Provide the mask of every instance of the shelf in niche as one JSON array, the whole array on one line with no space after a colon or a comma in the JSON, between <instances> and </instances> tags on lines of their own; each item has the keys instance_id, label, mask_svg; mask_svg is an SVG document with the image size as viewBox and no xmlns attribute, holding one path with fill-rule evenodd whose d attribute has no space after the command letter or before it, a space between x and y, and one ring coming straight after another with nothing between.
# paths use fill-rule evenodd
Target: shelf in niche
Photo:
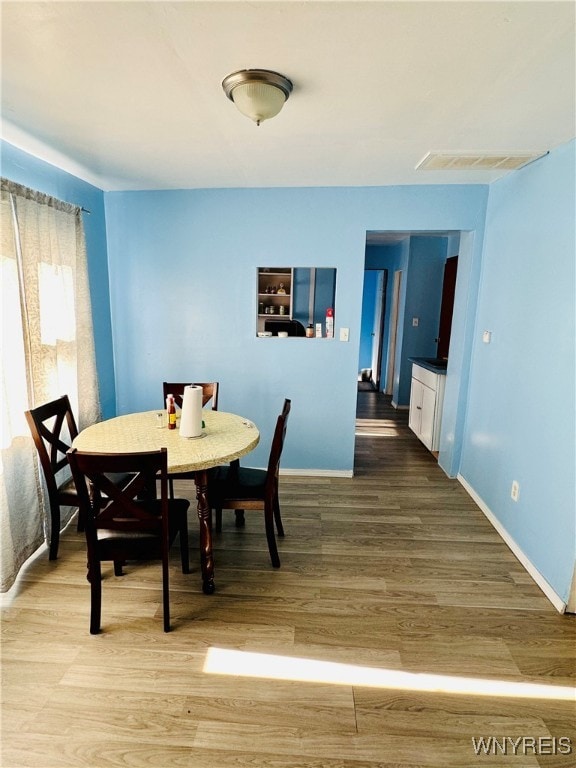
<instances>
[{"instance_id":1,"label":"shelf in niche","mask_svg":"<svg viewBox=\"0 0 576 768\"><path fill-rule=\"evenodd\" d=\"M257 279L257 299L259 308L272 307L276 308L276 313L257 312L257 332L264 332L266 321L291 321L293 312L292 299L293 287L293 268L273 267L271 268L258 268ZM284 292L278 293L278 288L281 284ZM284 310L283 315L278 312L279 307ZM272 287L276 288L274 292L269 292Z\"/></svg>"}]
</instances>

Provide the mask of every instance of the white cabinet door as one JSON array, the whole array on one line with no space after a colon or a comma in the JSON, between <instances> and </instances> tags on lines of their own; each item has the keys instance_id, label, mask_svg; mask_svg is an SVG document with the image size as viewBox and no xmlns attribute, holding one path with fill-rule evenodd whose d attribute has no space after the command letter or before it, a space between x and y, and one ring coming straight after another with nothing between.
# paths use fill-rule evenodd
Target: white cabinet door
<instances>
[{"instance_id":1,"label":"white cabinet door","mask_svg":"<svg viewBox=\"0 0 576 768\"><path fill-rule=\"evenodd\" d=\"M424 444L429 450L433 450L435 420L436 402L437 396L436 391L422 384L422 401L420 413L421 415L420 432L419 437Z\"/></svg>"},{"instance_id":2,"label":"white cabinet door","mask_svg":"<svg viewBox=\"0 0 576 768\"><path fill-rule=\"evenodd\" d=\"M413 368L413 375L411 381L411 388L409 412L409 427L430 451L435 451L439 450L441 418L444 393L445 376L434 373L415 364Z\"/></svg>"},{"instance_id":3,"label":"white cabinet door","mask_svg":"<svg viewBox=\"0 0 576 768\"><path fill-rule=\"evenodd\" d=\"M409 411L409 427L419 438L421 427L421 418L423 394L424 385L416 379L412 377L411 384L411 389Z\"/></svg>"}]
</instances>

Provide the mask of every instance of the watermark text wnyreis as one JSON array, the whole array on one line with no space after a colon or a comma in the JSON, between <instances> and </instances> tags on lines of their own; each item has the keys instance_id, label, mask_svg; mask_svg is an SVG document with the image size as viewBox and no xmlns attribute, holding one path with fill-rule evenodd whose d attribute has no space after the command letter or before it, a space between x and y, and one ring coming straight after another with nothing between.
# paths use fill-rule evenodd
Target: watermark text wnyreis
<instances>
[{"instance_id":1,"label":"watermark text wnyreis","mask_svg":"<svg viewBox=\"0 0 576 768\"><path fill-rule=\"evenodd\" d=\"M472 737L472 744L474 752L477 756L484 755L572 755L572 745L570 737L531 737L523 736L519 738L487 736Z\"/></svg>"}]
</instances>

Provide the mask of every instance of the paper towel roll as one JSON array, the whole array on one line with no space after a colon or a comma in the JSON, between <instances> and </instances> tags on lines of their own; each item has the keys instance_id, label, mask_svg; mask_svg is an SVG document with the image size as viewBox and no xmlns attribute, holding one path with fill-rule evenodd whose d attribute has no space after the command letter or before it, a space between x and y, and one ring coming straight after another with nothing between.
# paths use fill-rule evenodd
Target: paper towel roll
<instances>
[{"instance_id":1,"label":"paper towel roll","mask_svg":"<svg viewBox=\"0 0 576 768\"><path fill-rule=\"evenodd\" d=\"M182 437L191 438L200 436L202 431L202 407L203 391L201 386L193 385L187 385L184 390L182 409L179 432Z\"/></svg>"}]
</instances>

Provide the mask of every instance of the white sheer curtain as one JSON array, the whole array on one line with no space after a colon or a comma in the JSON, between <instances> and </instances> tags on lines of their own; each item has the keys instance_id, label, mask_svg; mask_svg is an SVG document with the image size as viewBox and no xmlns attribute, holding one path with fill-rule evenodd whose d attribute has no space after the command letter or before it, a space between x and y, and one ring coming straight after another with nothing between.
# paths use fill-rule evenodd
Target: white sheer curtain
<instances>
[{"instance_id":1,"label":"white sheer curtain","mask_svg":"<svg viewBox=\"0 0 576 768\"><path fill-rule=\"evenodd\" d=\"M2 287L2 327L0 367L2 392L0 450L0 500L1 568L0 591L6 591L13 583L22 564L49 536L49 517L43 479L38 465L35 448L24 416L24 410L68 393L79 429L100 419L100 412L84 232L80 208L1 179L0 264ZM66 523L74 510L68 510L61 523Z\"/></svg>"}]
</instances>

